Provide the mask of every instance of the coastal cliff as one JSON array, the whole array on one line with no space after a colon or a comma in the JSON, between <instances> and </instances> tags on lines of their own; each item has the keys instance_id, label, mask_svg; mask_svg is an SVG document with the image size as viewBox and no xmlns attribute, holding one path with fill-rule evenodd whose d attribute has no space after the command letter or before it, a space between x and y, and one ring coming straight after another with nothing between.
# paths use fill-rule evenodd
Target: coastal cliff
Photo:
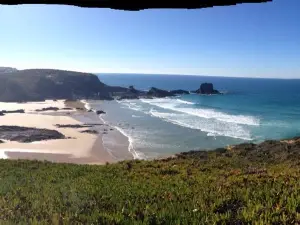
<instances>
[{"instance_id":1,"label":"coastal cliff","mask_svg":"<svg viewBox=\"0 0 300 225\"><path fill-rule=\"evenodd\" d=\"M73 100L82 99L107 100L120 99L157 98L172 97L178 95L187 94L191 91L181 90L164 90L153 87L146 91L137 90L132 86L127 87L111 86L107 85L100 81L98 77L94 74L62 70L48 69L39 69L17 70L13 68L1 67L0 70L0 101L5 102L43 101L47 99L69 99ZM214 89L212 83L203 83L198 90L192 92L200 94L220 94L220 92Z\"/></svg>"},{"instance_id":2,"label":"coastal cliff","mask_svg":"<svg viewBox=\"0 0 300 225\"><path fill-rule=\"evenodd\" d=\"M23 70L0 73L0 101L8 102L31 101L42 101L46 99L77 99L81 98L94 99L100 99L111 100L110 91L115 89L115 87L110 87L101 82L96 75L92 74L69 71L49 69L31 69L27 70Z\"/></svg>"},{"instance_id":3,"label":"coastal cliff","mask_svg":"<svg viewBox=\"0 0 300 225\"><path fill-rule=\"evenodd\" d=\"M0 67L0 73L6 73L19 71L15 68L9 67Z\"/></svg>"}]
</instances>

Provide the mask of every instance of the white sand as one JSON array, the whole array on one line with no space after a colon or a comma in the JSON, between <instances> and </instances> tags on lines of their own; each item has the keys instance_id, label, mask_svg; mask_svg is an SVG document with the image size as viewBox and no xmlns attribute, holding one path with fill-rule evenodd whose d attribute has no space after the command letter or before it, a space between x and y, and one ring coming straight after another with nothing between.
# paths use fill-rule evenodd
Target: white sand
<instances>
[{"instance_id":1,"label":"white sand","mask_svg":"<svg viewBox=\"0 0 300 225\"><path fill-rule=\"evenodd\" d=\"M72 128L57 128L54 124L81 124L80 122L68 116L50 115L46 115L42 113L36 114L29 113L22 114L13 114L7 114L4 116L0 116L0 125L8 125L29 127L51 129L56 130L62 133L67 137L71 137L73 139L51 140L29 143L22 143L6 141L0 145L0 158L13 158L38 159L61 162L104 164L106 162L115 161L103 147L101 135L97 135L84 133L79 132L88 128L82 128L78 129ZM49 107L56 107L61 108L65 107L64 103L61 99L60 101L52 101L28 103L0 103L0 110L8 110L25 109L26 112L34 112L34 110Z\"/></svg>"},{"instance_id":2,"label":"white sand","mask_svg":"<svg viewBox=\"0 0 300 225\"><path fill-rule=\"evenodd\" d=\"M43 102L34 102L18 103L4 102L0 102L0 110L15 110L24 109L26 113L27 112L35 112L36 109L40 109L48 107L53 107L62 108L66 107L64 103L64 100L59 100L55 101L51 100L47 100Z\"/></svg>"},{"instance_id":3,"label":"white sand","mask_svg":"<svg viewBox=\"0 0 300 225\"><path fill-rule=\"evenodd\" d=\"M0 149L30 149L35 150L37 149L46 150L42 152L61 153L70 153L77 157L88 156L88 152L87 149L91 149L98 136L89 134L81 133L78 131L85 129L63 128L57 128L54 124L80 124L79 122L71 118L72 117L60 116L40 115L34 114L8 114L8 115L0 117L0 125L10 125L30 127L51 129L56 130L62 133L67 137L77 138L75 139L51 140L34 143L26 143L10 142L4 143L0 145Z\"/></svg>"}]
</instances>

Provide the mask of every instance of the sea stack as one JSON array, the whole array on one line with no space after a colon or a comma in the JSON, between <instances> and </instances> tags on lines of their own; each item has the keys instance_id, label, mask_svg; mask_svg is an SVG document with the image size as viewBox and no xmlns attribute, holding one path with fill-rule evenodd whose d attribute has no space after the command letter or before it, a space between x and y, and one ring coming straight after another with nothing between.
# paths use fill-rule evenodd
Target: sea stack
<instances>
[{"instance_id":1,"label":"sea stack","mask_svg":"<svg viewBox=\"0 0 300 225\"><path fill-rule=\"evenodd\" d=\"M217 90L215 90L212 83L202 83L199 89L195 91L195 93L202 94L219 94L221 93Z\"/></svg>"},{"instance_id":2,"label":"sea stack","mask_svg":"<svg viewBox=\"0 0 300 225\"><path fill-rule=\"evenodd\" d=\"M171 92L164 90L153 87L147 92L147 94L148 96L160 98L169 97L175 96L176 95L171 93Z\"/></svg>"}]
</instances>

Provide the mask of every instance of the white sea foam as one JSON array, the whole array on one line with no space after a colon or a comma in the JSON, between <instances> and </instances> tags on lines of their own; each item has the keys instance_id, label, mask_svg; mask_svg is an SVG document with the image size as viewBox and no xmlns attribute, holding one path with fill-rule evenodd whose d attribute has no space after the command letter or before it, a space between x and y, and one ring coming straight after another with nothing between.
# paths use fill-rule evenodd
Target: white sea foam
<instances>
[{"instance_id":1,"label":"white sea foam","mask_svg":"<svg viewBox=\"0 0 300 225\"><path fill-rule=\"evenodd\" d=\"M86 110L90 110L91 108L90 104L85 100L81 100L82 104L83 103Z\"/></svg>"},{"instance_id":2,"label":"white sea foam","mask_svg":"<svg viewBox=\"0 0 300 225\"><path fill-rule=\"evenodd\" d=\"M138 111L142 111L143 108L140 106L135 102L129 100L125 100L121 102L120 103L133 110Z\"/></svg>"},{"instance_id":3,"label":"white sea foam","mask_svg":"<svg viewBox=\"0 0 300 225\"><path fill-rule=\"evenodd\" d=\"M214 119L210 119L210 121L204 118L198 118L192 115L188 115L183 113L178 112L172 113L165 113L156 111L151 108L150 113L152 116L157 117L174 124L192 129L200 130L207 133L208 136L225 136L229 137L242 139L247 140L252 140L250 132L245 128L238 124L232 124L221 121L218 121Z\"/></svg>"},{"instance_id":4,"label":"white sea foam","mask_svg":"<svg viewBox=\"0 0 300 225\"><path fill-rule=\"evenodd\" d=\"M140 118L142 116L132 115L133 118Z\"/></svg>"},{"instance_id":5,"label":"white sea foam","mask_svg":"<svg viewBox=\"0 0 300 225\"><path fill-rule=\"evenodd\" d=\"M178 103L177 99L141 99L142 102L162 108L170 110L187 114L195 116L202 118L211 119L215 119L219 121L227 122L228 123L239 124L255 126L259 126L261 121L257 118L252 116L238 115L232 115L221 112L211 109L190 108L186 107L181 107L180 103Z\"/></svg>"},{"instance_id":6,"label":"white sea foam","mask_svg":"<svg viewBox=\"0 0 300 225\"><path fill-rule=\"evenodd\" d=\"M191 105L195 105L195 103L183 100L179 99L177 99L175 100L181 103Z\"/></svg>"},{"instance_id":7,"label":"white sea foam","mask_svg":"<svg viewBox=\"0 0 300 225\"><path fill-rule=\"evenodd\" d=\"M6 152L1 149L0 154L0 159L8 159L8 156L4 153Z\"/></svg>"},{"instance_id":8,"label":"white sea foam","mask_svg":"<svg viewBox=\"0 0 300 225\"><path fill-rule=\"evenodd\" d=\"M147 158L144 154L140 152L135 150L133 144L133 138L121 128L117 126L110 126L112 127L119 131L119 132L127 138L129 143L128 147L128 151L132 154L134 159L145 159ZM99 116L99 118L104 122L102 123L106 124L108 123L104 120L102 115Z\"/></svg>"},{"instance_id":9,"label":"white sea foam","mask_svg":"<svg viewBox=\"0 0 300 225\"><path fill-rule=\"evenodd\" d=\"M207 136L225 136L229 137L242 139L247 140L252 140L249 128L245 127L245 125L250 126L260 126L260 121L257 117L242 115L232 115L228 114L212 109L206 109L192 108L195 103L179 99L165 98L161 98L159 99L150 99L130 100L126 100L121 103L124 104L129 108L136 111L140 111L150 115L156 117L160 118L164 120L180 126L203 131L208 133ZM148 105L157 107L164 109L170 110L170 113L162 112L154 109L153 107L149 110L149 108L142 105L143 103L147 103Z\"/></svg>"},{"instance_id":10,"label":"white sea foam","mask_svg":"<svg viewBox=\"0 0 300 225\"><path fill-rule=\"evenodd\" d=\"M128 148L129 152L133 155L134 159L146 159L146 156L142 153L135 150L133 145L133 141L132 137L121 128L116 126L112 126L126 137L128 138L129 145Z\"/></svg>"}]
</instances>

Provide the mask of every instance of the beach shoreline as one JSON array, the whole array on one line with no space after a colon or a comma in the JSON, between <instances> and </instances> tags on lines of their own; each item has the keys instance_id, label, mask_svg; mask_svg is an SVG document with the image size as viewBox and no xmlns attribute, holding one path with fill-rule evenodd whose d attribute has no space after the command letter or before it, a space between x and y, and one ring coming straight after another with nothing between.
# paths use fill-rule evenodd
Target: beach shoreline
<instances>
[{"instance_id":1,"label":"beach shoreline","mask_svg":"<svg viewBox=\"0 0 300 225\"><path fill-rule=\"evenodd\" d=\"M87 112L85 101L69 101L61 100L51 101L50 100L43 102L13 103L0 103L1 110L9 110L24 109L25 113L19 113L9 114L0 117L0 125L19 126L39 128L55 130L70 138L70 139L53 140L41 141L29 143L20 143L13 141L2 140L5 142L0 145L0 157L8 159L19 159L42 160L63 163L88 164L101 164L112 163L127 159L133 159L132 155L128 151L128 142L125 137L122 138L121 134L117 134L118 131L102 123L98 115L94 112ZM111 135L116 143L109 149L103 144L103 140ZM58 124L63 125L74 125L95 124L88 128L76 128L70 127L64 128L55 126ZM35 111L50 107L55 107L60 109L55 111L47 110L40 112ZM95 131L95 133L87 133L87 129ZM121 145L117 143L120 140Z\"/></svg>"}]
</instances>

